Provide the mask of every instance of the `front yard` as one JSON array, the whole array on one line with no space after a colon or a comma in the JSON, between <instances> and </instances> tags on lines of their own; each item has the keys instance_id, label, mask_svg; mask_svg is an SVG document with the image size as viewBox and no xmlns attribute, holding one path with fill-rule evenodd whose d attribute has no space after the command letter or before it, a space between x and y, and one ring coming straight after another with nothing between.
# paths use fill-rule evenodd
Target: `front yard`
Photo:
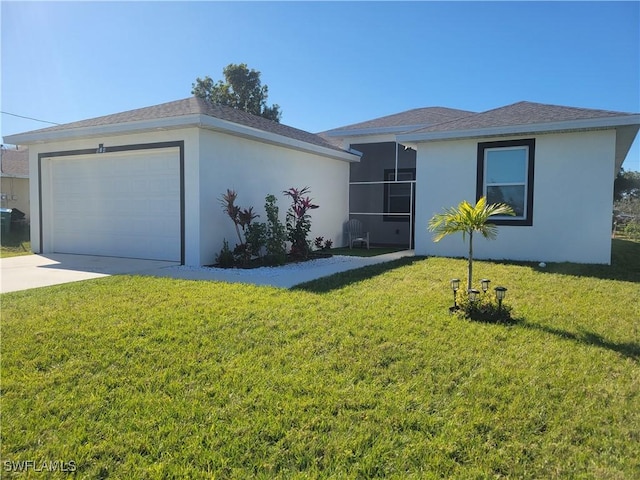
<instances>
[{"instance_id":1,"label":"front yard","mask_svg":"<svg viewBox=\"0 0 640 480\"><path fill-rule=\"evenodd\" d=\"M507 300L519 322L509 326L459 320L447 314L452 301L449 278L465 276L466 260L434 258L409 258L338 275L290 290L245 285L120 276L2 295L1 466L4 478L23 478L24 461L49 468L58 461L82 478L585 478L636 479L640 470L640 244L614 239L614 267L553 264L542 270L538 265L477 261L474 275L508 287Z\"/></svg>"}]
</instances>

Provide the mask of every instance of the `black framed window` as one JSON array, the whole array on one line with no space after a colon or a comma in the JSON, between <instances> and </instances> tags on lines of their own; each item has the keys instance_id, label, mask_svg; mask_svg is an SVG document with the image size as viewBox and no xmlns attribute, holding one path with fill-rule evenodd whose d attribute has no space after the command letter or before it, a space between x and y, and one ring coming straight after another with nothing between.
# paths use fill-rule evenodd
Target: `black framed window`
<instances>
[{"instance_id":1,"label":"black framed window","mask_svg":"<svg viewBox=\"0 0 640 480\"><path fill-rule=\"evenodd\" d=\"M486 195L488 204L497 203L505 203L511 206L515 212L516 216L500 216L492 217L492 223L500 225L512 225L531 226L533 222L533 204L535 157L535 139L488 142L478 143L477 170L477 199Z\"/></svg>"},{"instance_id":2,"label":"black framed window","mask_svg":"<svg viewBox=\"0 0 640 480\"><path fill-rule=\"evenodd\" d=\"M388 182L395 182L396 180L400 183L384 183L384 213L406 214L404 215L384 215L383 221L404 222L408 222L410 218L409 214L412 210L412 189L415 194L415 186L408 182L415 181L415 169L405 169L397 169L397 180L396 178L396 169L386 169L384 172L384 180Z\"/></svg>"}]
</instances>

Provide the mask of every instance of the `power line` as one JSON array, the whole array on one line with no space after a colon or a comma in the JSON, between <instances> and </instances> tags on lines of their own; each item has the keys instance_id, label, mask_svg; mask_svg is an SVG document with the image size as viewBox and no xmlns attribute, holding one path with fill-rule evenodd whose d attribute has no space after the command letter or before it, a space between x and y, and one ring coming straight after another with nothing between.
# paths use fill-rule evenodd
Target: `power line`
<instances>
[{"instance_id":1,"label":"power line","mask_svg":"<svg viewBox=\"0 0 640 480\"><path fill-rule=\"evenodd\" d=\"M61 124L54 122L47 121L34 118L11 113L3 111L0 111L0 113L12 116L21 118L35 121L45 123L56 125L61 125Z\"/></svg>"}]
</instances>

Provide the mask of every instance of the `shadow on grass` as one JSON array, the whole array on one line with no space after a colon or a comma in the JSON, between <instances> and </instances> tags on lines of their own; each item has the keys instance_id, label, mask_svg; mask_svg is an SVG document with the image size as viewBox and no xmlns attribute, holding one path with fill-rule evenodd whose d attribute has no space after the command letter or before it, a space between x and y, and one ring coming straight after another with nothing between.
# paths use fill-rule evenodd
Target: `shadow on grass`
<instances>
[{"instance_id":1,"label":"shadow on grass","mask_svg":"<svg viewBox=\"0 0 640 480\"><path fill-rule=\"evenodd\" d=\"M472 317L467 320L479 323L486 323L507 326L511 326L538 331L553 335L566 340L570 340L583 345L593 346L613 351L636 361L640 360L640 344L633 342L627 342L619 343L608 341L600 335L589 331L583 331L576 333L540 324L527 322L524 318L512 318L510 317L496 321Z\"/></svg>"},{"instance_id":2,"label":"shadow on grass","mask_svg":"<svg viewBox=\"0 0 640 480\"><path fill-rule=\"evenodd\" d=\"M312 293L322 294L337 290L354 283L375 277L389 271L412 264L417 261L423 260L427 257L418 257L412 256L410 257L405 257L387 262L381 263L343 272L294 286L291 290L300 290Z\"/></svg>"},{"instance_id":3,"label":"shadow on grass","mask_svg":"<svg viewBox=\"0 0 640 480\"><path fill-rule=\"evenodd\" d=\"M538 266L538 262L525 262L490 260L485 261L491 263L509 265L516 265L528 267L540 273L551 273L571 276L588 277L609 280L613 280L626 281L636 283L640 283L640 242L618 239L612 239L612 265L582 264L565 262L561 263L549 263L543 268Z\"/></svg>"},{"instance_id":4,"label":"shadow on grass","mask_svg":"<svg viewBox=\"0 0 640 480\"><path fill-rule=\"evenodd\" d=\"M529 323L521 319L516 325L522 328L539 331L554 335L560 338L573 341L580 344L598 347L616 352L626 357L637 361L640 360L640 344L633 342L628 342L618 343L610 341L595 333L587 331L583 331L575 333L560 329L534 323Z\"/></svg>"}]
</instances>

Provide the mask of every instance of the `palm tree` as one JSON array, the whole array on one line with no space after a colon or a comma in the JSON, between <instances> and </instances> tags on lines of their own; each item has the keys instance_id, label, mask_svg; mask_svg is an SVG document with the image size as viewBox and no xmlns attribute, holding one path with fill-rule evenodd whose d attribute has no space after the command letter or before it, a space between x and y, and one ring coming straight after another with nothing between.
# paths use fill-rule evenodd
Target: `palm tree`
<instances>
[{"instance_id":1,"label":"palm tree","mask_svg":"<svg viewBox=\"0 0 640 480\"><path fill-rule=\"evenodd\" d=\"M463 200L458 206L446 209L444 213L435 215L430 219L428 228L435 233L433 240L437 242L448 235L461 232L463 236L463 242L469 234L468 278L467 285L468 290L472 288L473 250L473 232L480 232L484 238L493 239L497 237L498 230L496 224L488 223L489 217L496 215L516 215L509 205L502 203L487 205L485 196L478 200L475 207Z\"/></svg>"}]
</instances>

